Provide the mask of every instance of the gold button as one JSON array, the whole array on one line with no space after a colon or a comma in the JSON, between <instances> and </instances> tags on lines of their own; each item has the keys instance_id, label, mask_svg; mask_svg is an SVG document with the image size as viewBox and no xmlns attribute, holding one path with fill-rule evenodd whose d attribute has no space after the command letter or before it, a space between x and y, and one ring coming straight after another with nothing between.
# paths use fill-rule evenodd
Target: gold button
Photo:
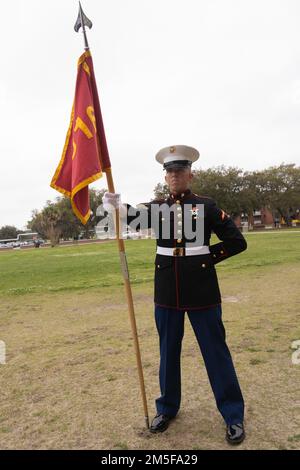
<instances>
[{"instance_id":1,"label":"gold button","mask_svg":"<svg viewBox=\"0 0 300 470\"><path fill-rule=\"evenodd\" d=\"M182 222L180 221L178 221L178 225L181 226L182 224Z\"/></svg>"},{"instance_id":2,"label":"gold button","mask_svg":"<svg viewBox=\"0 0 300 470\"><path fill-rule=\"evenodd\" d=\"M181 243L182 241L182 239L177 239L177 243Z\"/></svg>"},{"instance_id":3,"label":"gold button","mask_svg":"<svg viewBox=\"0 0 300 470\"><path fill-rule=\"evenodd\" d=\"M177 233L180 234L183 232L180 230L178 230Z\"/></svg>"},{"instance_id":4,"label":"gold button","mask_svg":"<svg viewBox=\"0 0 300 470\"><path fill-rule=\"evenodd\" d=\"M160 265L157 265L158 268L160 268Z\"/></svg>"},{"instance_id":5,"label":"gold button","mask_svg":"<svg viewBox=\"0 0 300 470\"><path fill-rule=\"evenodd\" d=\"M206 264L202 264L202 267L205 268L206 266Z\"/></svg>"},{"instance_id":6,"label":"gold button","mask_svg":"<svg viewBox=\"0 0 300 470\"><path fill-rule=\"evenodd\" d=\"M213 254L213 257L216 258L216 254Z\"/></svg>"},{"instance_id":7,"label":"gold button","mask_svg":"<svg viewBox=\"0 0 300 470\"><path fill-rule=\"evenodd\" d=\"M184 193L181 193L181 197L184 197Z\"/></svg>"},{"instance_id":8,"label":"gold button","mask_svg":"<svg viewBox=\"0 0 300 470\"><path fill-rule=\"evenodd\" d=\"M225 252L222 250L219 252L222 254Z\"/></svg>"},{"instance_id":9,"label":"gold button","mask_svg":"<svg viewBox=\"0 0 300 470\"><path fill-rule=\"evenodd\" d=\"M176 200L176 204L180 204L180 200Z\"/></svg>"},{"instance_id":10,"label":"gold button","mask_svg":"<svg viewBox=\"0 0 300 470\"><path fill-rule=\"evenodd\" d=\"M182 216L181 212L177 212L179 213L177 214L178 218L181 218Z\"/></svg>"}]
</instances>

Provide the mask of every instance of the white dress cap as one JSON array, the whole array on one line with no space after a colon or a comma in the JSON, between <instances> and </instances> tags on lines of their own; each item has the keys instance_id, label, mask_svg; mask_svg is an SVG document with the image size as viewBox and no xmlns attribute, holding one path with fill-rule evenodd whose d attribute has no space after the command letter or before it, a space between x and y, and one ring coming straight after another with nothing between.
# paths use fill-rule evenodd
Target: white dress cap
<instances>
[{"instance_id":1,"label":"white dress cap","mask_svg":"<svg viewBox=\"0 0 300 470\"><path fill-rule=\"evenodd\" d=\"M163 148L157 153L155 157L158 162L163 165L165 169L172 167L186 167L191 166L191 164L199 158L200 154L198 150L192 147L184 145L176 145Z\"/></svg>"}]
</instances>

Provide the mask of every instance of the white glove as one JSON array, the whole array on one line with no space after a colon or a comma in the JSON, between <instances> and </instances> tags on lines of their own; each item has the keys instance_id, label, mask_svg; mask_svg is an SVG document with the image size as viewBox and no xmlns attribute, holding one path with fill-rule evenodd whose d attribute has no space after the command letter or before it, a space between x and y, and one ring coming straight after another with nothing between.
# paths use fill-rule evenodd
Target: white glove
<instances>
[{"instance_id":1,"label":"white glove","mask_svg":"<svg viewBox=\"0 0 300 470\"><path fill-rule=\"evenodd\" d=\"M114 208L118 210L121 204L121 196L119 193L115 193L105 192L102 201L104 209L109 212L114 210L112 209Z\"/></svg>"},{"instance_id":2,"label":"white glove","mask_svg":"<svg viewBox=\"0 0 300 470\"><path fill-rule=\"evenodd\" d=\"M105 192L102 200L103 206L105 210L106 211L110 213L115 211L115 209L119 209L121 217L125 217L127 214L127 207L121 203L121 194L119 193L115 193Z\"/></svg>"}]
</instances>

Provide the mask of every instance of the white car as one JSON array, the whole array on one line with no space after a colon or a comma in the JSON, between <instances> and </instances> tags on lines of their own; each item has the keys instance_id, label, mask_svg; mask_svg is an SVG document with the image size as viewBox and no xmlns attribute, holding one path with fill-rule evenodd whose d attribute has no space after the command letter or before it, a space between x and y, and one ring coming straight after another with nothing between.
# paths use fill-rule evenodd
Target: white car
<instances>
[{"instance_id":1,"label":"white car","mask_svg":"<svg viewBox=\"0 0 300 470\"><path fill-rule=\"evenodd\" d=\"M122 235L123 239L139 239L140 237L140 233L138 232L125 231Z\"/></svg>"}]
</instances>

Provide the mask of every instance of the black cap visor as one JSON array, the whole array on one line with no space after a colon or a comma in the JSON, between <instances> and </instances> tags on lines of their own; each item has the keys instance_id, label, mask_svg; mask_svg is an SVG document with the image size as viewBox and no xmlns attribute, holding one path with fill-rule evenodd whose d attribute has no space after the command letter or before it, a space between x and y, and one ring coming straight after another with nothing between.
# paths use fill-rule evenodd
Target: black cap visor
<instances>
[{"instance_id":1,"label":"black cap visor","mask_svg":"<svg viewBox=\"0 0 300 470\"><path fill-rule=\"evenodd\" d=\"M172 169L180 169L191 168L192 162L187 160L175 160L165 163L164 163L163 167L165 170Z\"/></svg>"}]
</instances>

